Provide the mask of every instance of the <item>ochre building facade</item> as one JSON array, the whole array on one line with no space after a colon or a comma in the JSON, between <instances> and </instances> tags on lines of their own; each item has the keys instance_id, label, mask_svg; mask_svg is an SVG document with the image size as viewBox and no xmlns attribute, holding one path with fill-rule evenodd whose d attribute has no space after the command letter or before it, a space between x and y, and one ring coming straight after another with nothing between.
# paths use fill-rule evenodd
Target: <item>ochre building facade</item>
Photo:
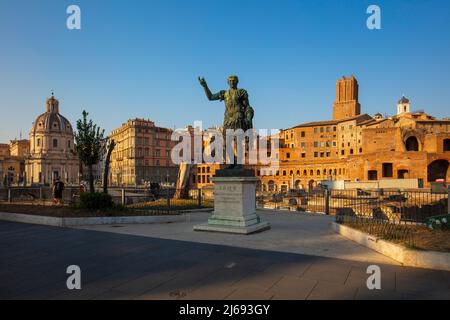
<instances>
[{"instance_id":1,"label":"ochre building facade","mask_svg":"<svg viewBox=\"0 0 450 320\"><path fill-rule=\"evenodd\" d=\"M260 180L258 184L259 191L285 191L293 189L311 189L326 181L340 180L349 181L370 181L388 179L417 179L419 187L429 187L432 182L450 182L450 173L448 169L450 157L450 119L438 119L421 111L411 112L410 101L403 96L398 102L395 116L384 117L379 113L373 116L361 113L361 107L358 100L359 86L355 76L339 79L336 84L336 98L333 108L333 120L305 123L280 131L279 166L277 170L260 166L252 166ZM190 188L201 188L211 186L211 178L219 165L202 164L196 166L191 172Z\"/></svg>"},{"instance_id":2,"label":"ochre building facade","mask_svg":"<svg viewBox=\"0 0 450 320\"><path fill-rule=\"evenodd\" d=\"M113 130L110 135L110 139L114 140L116 144L111 157L110 170L110 181L112 185L140 185L153 182L174 184L176 182L178 170L178 166L171 161L171 151L176 142L171 140L172 130L170 129L156 126L153 121L142 119L132 119L123 124L120 128Z\"/></svg>"},{"instance_id":3,"label":"ochre building facade","mask_svg":"<svg viewBox=\"0 0 450 320\"><path fill-rule=\"evenodd\" d=\"M26 180L25 165L25 159L29 153L29 140L22 139L20 140L13 140L8 144L0 144L0 176L1 178L0 185L7 186L11 186L24 185Z\"/></svg>"}]
</instances>

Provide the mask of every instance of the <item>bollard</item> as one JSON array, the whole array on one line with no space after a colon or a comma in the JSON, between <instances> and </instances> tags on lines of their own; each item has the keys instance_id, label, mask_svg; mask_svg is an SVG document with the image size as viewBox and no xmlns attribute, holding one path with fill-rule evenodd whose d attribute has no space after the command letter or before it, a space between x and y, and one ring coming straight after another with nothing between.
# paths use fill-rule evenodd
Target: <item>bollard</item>
<instances>
[{"instance_id":1,"label":"bollard","mask_svg":"<svg viewBox=\"0 0 450 320\"><path fill-rule=\"evenodd\" d=\"M325 189L325 214L328 215L330 214L329 209L329 202L330 194L328 189Z\"/></svg>"},{"instance_id":2,"label":"bollard","mask_svg":"<svg viewBox=\"0 0 450 320\"><path fill-rule=\"evenodd\" d=\"M167 205L168 211L170 211L170 199L169 190L167 187L166 191Z\"/></svg>"},{"instance_id":3,"label":"bollard","mask_svg":"<svg viewBox=\"0 0 450 320\"><path fill-rule=\"evenodd\" d=\"M121 189L121 201L122 205L125 205L125 189Z\"/></svg>"},{"instance_id":4,"label":"bollard","mask_svg":"<svg viewBox=\"0 0 450 320\"><path fill-rule=\"evenodd\" d=\"M43 198L43 192L42 187L39 187L39 199L42 200Z\"/></svg>"},{"instance_id":5,"label":"bollard","mask_svg":"<svg viewBox=\"0 0 450 320\"><path fill-rule=\"evenodd\" d=\"M202 193L201 189L198 189L198 194L197 198L198 202L198 207L201 208L202 206Z\"/></svg>"},{"instance_id":6,"label":"bollard","mask_svg":"<svg viewBox=\"0 0 450 320\"><path fill-rule=\"evenodd\" d=\"M11 189L12 188L8 188L8 202L12 203L10 202L12 202Z\"/></svg>"},{"instance_id":7,"label":"bollard","mask_svg":"<svg viewBox=\"0 0 450 320\"><path fill-rule=\"evenodd\" d=\"M447 206L448 208L447 213L450 214L450 184L447 188L448 197L447 200Z\"/></svg>"}]
</instances>

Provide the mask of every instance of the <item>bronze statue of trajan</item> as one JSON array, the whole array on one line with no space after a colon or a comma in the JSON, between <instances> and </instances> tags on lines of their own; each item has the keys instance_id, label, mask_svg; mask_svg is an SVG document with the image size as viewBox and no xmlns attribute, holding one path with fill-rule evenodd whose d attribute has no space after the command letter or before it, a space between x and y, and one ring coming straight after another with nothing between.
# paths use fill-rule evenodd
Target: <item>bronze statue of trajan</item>
<instances>
[{"instance_id":1,"label":"bronze statue of trajan","mask_svg":"<svg viewBox=\"0 0 450 320\"><path fill-rule=\"evenodd\" d=\"M212 94L204 78L198 77L199 81L204 90L207 97L210 101L218 100L225 101L225 109L223 127L224 133L226 129L235 129L233 130L241 129L245 131L253 128L252 120L255 112L249 103L248 94L246 90L237 87L238 83L238 77L234 75L228 77L229 90L220 90L218 93Z\"/></svg>"},{"instance_id":2,"label":"bronze statue of trajan","mask_svg":"<svg viewBox=\"0 0 450 320\"><path fill-rule=\"evenodd\" d=\"M249 129L253 129L253 122L254 111L249 103L248 94L246 90L237 87L238 83L238 77L234 75L228 77L229 89L220 91L218 93L212 94L204 78L200 77L198 79L205 92L207 98L211 101L218 100L225 101L225 109L223 126L224 148L224 158L226 149L225 144L225 137L227 129L238 130L236 129L241 129L245 132ZM237 164L236 157L236 150L234 150L234 162L223 170L216 171L216 176L253 176L254 174L252 170L244 169L242 165Z\"/></svg>"}]
</instances>

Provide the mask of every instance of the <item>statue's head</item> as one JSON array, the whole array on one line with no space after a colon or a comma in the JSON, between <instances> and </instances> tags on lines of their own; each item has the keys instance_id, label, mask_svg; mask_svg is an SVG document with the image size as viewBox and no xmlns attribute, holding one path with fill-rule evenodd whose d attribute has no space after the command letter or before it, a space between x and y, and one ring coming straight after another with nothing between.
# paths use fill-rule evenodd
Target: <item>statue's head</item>
<instances>
[{"instance_id":1,"label":"statue's head","mask_svg":"<svg viewBox=\"0 0 450 320\"><path fill-rule=\"evenodd\" d=\"M230 88L235 89L236 89L239 81L237 76L236 75L232 75L228 77L228 81Z\"/></svg>"}]
</instances>

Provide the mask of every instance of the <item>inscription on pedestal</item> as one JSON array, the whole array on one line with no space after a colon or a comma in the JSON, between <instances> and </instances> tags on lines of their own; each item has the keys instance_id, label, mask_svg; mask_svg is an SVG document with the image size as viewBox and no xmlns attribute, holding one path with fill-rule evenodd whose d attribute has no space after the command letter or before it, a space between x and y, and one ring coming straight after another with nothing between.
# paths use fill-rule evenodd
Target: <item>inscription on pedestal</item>
<instances>
[{"instance_id":1,"label":"inscription on pedestal","mask_svg":"<svg viewBox=\"0 0 450 320\"><path fill-rule=\"evenodd\" d=\"M215 204L229 204L231 205L239 203L242 201L242 193L240 193L238 188L236 187L238 186L226 185L216 185L215 188L214 198L215 200Z\"/></svg>"},{"instance_id":2,"label":"inscription on pedestal","mask_svg":"<svg viewBox=\"0 0 450 320\"><path fill-rule=\"evenodd\" d=\"M214 210L213 214L208 220L208 224L196 226L193 230L206 231L226 232L233 233L248 234L269 229L270 225L266 222L262 222L256 213L255 202L255 198L256 194L255 190L257 178L253 177L216 177L212 179L215 184L214 195Z\"/></svg>"}]
</instances>

